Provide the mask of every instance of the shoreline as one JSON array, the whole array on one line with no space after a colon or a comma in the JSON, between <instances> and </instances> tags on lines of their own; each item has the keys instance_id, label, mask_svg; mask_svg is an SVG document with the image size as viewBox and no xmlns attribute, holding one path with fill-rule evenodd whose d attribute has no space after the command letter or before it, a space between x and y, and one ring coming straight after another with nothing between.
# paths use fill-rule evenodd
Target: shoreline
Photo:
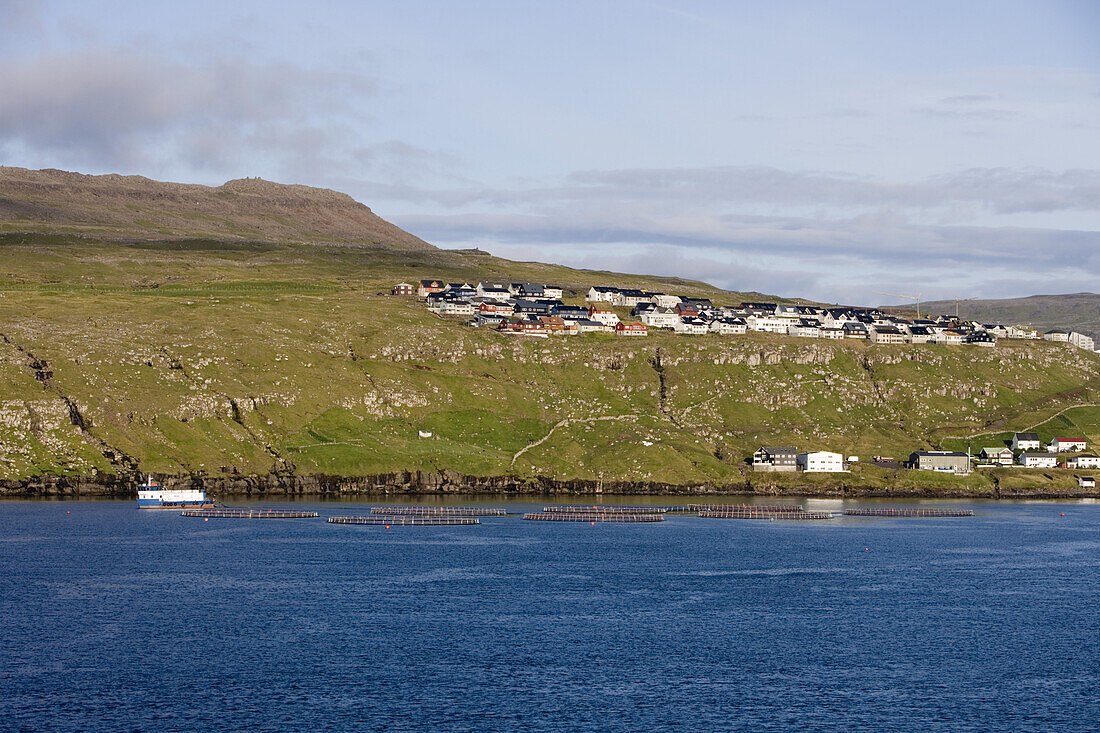
<instances>
[{"instance_id":1,"label":"shoreline","mask_svg":"<svg viewBox=\"0 0 1100 733\"><path fill-rule=\"evenodd\" d=\"M168 487L202 489L215 498L418 496L456 496L469 495L510 497L533 496L642 496L665 497L694 496L792 497L837 499L878 498L1007 499L1077 499L1100 498L1100 489L1058 486L1006 486L880 485L846 481L808 485L790 485L773 481L754 484L751 480L726 484L681 484L510 476L472 476L446 470L403 472L357 476L280 473L260 475L151 474ZM146 473L67 476L50 475L0 480L0 498L135 498Z\"/></svg>"}]
</instances>

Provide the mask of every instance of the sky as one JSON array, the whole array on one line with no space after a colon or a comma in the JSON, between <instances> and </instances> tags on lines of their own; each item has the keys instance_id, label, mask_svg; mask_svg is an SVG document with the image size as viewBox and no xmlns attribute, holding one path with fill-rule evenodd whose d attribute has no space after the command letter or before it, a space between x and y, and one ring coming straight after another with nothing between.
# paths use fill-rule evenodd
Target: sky
<instances>
[{"instance_id":1,"label":"sky","mask_svg":"<svg viewBox=\"0 0 1100 733\"><path fill-rule=\"evenodd\" d=\"M335 188L438 247L477 247L504 257L620 271L697 278L728 289L855 304L891 302L882 292L938 299L1100 291L1100 4L1094 0L927 2L515 2L276 2L128 2L0 0L0 165L125 174L214 186L242 176Z\"/></svg>"}]
</instances>

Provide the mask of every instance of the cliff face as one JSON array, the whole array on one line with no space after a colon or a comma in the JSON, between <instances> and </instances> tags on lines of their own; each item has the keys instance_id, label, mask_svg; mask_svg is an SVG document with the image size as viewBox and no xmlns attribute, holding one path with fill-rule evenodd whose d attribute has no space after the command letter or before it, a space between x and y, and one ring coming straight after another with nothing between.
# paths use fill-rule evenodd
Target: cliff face
<instances>
[{"instance_id":1,"label":"cliff face","mask_svg":"<svg viewBox=\"0 0 1100 733\"><path fill-rule=\"evenodd\" d=\"M209 238L274 242L322 242L384 246L408 250L435 250L431 245L376 216L369 208L340 192L298 185L284 185L258 179L238 179L217 187L161 182L138 176L103 175L93 176L55 170L36 171L0 166L0 224L6 231L75 231L102 236L147 239Z\"/></svg>"}]
</instances>

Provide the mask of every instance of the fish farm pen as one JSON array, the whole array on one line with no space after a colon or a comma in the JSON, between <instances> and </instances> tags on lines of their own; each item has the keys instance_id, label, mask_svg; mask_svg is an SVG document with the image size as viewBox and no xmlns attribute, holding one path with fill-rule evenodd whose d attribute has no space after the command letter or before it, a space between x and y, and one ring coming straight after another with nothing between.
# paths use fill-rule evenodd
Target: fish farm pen
<instances>
[{"instance_id":1,"label":"fish farm pen","mask_svg":"<svg viewBox=\"0 0 1100 733\"><path fill-rule=\"evenodd\" d=\"M441 516L423 516L407 514L387 516L376 514L365 516L337 516L328 518L328 523L339 524L364 525L404 526L445 526L476 525L481 522L475 517Z\"/></svg>"},{"instance_id":2,"label":"fish farm pen","mask_svg":"<svg viewBox=\"0 0 1100 733\"><path fill-rule=\"evenodd\" d=\"M506 511L501 508L491 508L467 506L451 506L435 507L413 506L385 506L371 508L371 514L393 516L401 515L453 517L502 516L506 516Z\"/></svg>"},{"instance_id":3,"label":"fish farm pen","mask_svg":"<svg viewBox=\"0 0 1100 733\"><path fill-rule=\"evenodd\" d=\"M794 520L824 520L831 519L835 515L825 512L791 511L774 511L740 510L724 511L708 510L699 512L699 517L722 519L771 519Z\"/></svg>"},{"instance_id":4,"label":"fish farm pen","mask_svg":"<svg viewBox=\"0 0 1100 733\"><path fill-rule=\"evenodd\" d=\"M215 518L262 519L281 519L314 518L319 516L318 512L312 511L268 509L244 509L217 508L213 509L204 509L182 510L182 516L192 517Z\"/></svg>"},{"instance_id":5,"label":"fish farm pen","mask_svg":"<svg viewBox=\"0 0 1100 733\"><path fill-rule=\"evenodd\" d=\"M902 509L888 508L862 509L857 508L844 510L844 515L849 516L892 517L965 517L974 516L974 512L970 510L940 509L933 508L917 509Z\"/></svg>"},{"instance_id":6,"label":"fish farm pen","mask_svg":"<svg viewBox=\"0 0 1100 733\"><path fill-rule=\"evenodd\" d=\"M679 511L702 512L706 511L723 512L751 512L794 513L805 511L801 505L760 505L738 504L698 504L675 508Z\"/></svg>"},{"instance_id":7,"label":"fish farm pen","mask_svg":"<svg viewBox=\"0 0 1100 733\"><path fill-rule=\"evenodd\" d=\"M670 509L665 506L640 506L618 505L547 505L542 508L542 513L575 513L579 512L596 513L637 514L662 514Z\"/></svg>"},{"instance_id":8,"label":"fish farm pen","mask_svg":"<svg viewBox=\"0 0 1100 733\"><path fill-rule=\"evenodd\" d=\"M659 513L596 512L590 511L563 511L526 513L521 517L525 520L560 522L619 523L640 523L663 522L665 517Z\"/></svg>"}]
</instances>

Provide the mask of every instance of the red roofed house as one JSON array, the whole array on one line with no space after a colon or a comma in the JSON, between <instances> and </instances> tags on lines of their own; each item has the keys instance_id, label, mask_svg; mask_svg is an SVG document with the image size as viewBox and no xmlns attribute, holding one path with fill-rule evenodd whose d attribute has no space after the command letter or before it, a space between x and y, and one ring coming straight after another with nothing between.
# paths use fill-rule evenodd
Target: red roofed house
<instances>
[{"instance_id":1,"label":"red roofed house","mask_svg":"<svg viewBox=\"0 0 1100 733\"><path fill-rule=\"evenodd\" d=\"M1067 438L1061 437L1052 439L1049 447L1051 452L1061 452L1080 451L1085 450L1087 445L1084 438Z\"/></svg>"}]
</instances>

